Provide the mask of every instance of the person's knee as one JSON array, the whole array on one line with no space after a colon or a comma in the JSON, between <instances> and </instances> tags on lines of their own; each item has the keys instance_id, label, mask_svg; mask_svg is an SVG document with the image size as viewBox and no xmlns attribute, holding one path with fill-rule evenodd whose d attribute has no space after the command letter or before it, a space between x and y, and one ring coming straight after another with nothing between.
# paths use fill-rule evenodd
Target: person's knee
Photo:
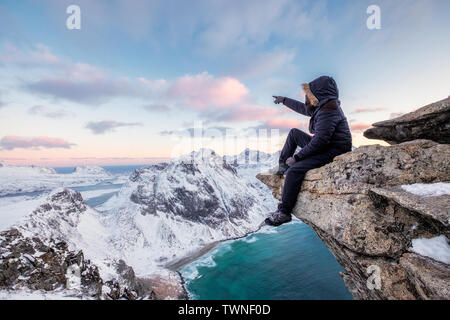
<instances>
[{"instance_id":1,"label":"person's knee","mask_svg":"<svg viewBox=\"0 0 450 320\"><path fill-rule=\"evenodd\" d=\"M296 165L298 165L298 163L296 163L286 171L286 180L296 180L300 178L300 179L305 175L305 171L304 169Z\"/></svg>"},{"instance_id":2,"label":"person's knee","mask_svg":"<svg viewBox=\"0 0 450 320\"><path fill-rule=\"evenodd\" d=\"M300 133L301 130L300 130L296 128L292 128L291 130L290 128L289 134L290 136L294 136Z\"/></svg>"}]
</instances>

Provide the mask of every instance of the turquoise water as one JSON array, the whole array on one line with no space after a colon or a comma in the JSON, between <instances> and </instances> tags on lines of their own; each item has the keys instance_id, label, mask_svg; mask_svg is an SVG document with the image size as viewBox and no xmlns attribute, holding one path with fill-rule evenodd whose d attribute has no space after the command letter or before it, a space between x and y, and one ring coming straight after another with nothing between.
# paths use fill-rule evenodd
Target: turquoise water
<instances>
[{"instance_id":1,"label":"turquoise water","mask_svg":"<svg viewBox=\"0 0 450 320\"><path fill-rule=\"evenodd\" d=\"M183 267L180 271L185 279L187 289L193 299L287 299L294 300L307 299L311 300L322 299L353 299L338 272L344 271L332 255L308 225L298 222L294 222L277 228L264 227L263 231L239 240L223 242L213 250L193 263Z\"/></svg>"}]
</instances>

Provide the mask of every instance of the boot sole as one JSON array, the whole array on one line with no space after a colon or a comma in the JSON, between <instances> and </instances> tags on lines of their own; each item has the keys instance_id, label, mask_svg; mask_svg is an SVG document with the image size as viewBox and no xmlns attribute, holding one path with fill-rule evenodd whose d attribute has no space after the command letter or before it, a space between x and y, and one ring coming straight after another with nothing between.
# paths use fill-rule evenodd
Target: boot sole
<instances>
[{"instance_id":1,"label":"boot sole","mask_svg":"<svg viewBox=\"0 0 450 320\"><path fill-rule=\"evenodd\" d=\"M267 225L276 227L281 225L287 223L291 222L292 220L287 221L280 223L274 223L269 220L269 218L267 218L266 217L265 222Z\"/></svg>"}]
</instances>

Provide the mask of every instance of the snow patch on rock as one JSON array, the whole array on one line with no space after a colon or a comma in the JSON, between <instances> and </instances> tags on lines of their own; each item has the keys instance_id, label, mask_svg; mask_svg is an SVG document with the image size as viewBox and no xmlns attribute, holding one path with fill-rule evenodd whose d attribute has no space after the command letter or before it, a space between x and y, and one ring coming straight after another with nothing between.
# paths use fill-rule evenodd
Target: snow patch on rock
<instances>
[{"instance_id":1,"label":"snow patch on rock","mask_svg":"<svg viewBox=\"0 0 450 320\"><path fill-rule=\"evenodd\" d=\"M426 197L446 195L450 195L450 183L448 182L439 182L437 183L429 184L419 183L407 185L402 185L401 188L406 191L413 194Z\"/></svg>"},{"instance_id":2,"label":"snow patch on rock","mask_svg":"<svg viewBox=\"0 0 450 320\"><path fill-rule=\"evenodd\" d=\"M425 256L444 263L450 264L450 246L447 238L443 235L428 239L424 238L412 239L412 246L409 250L420 255Z\"/></svg>"}]
</instances>

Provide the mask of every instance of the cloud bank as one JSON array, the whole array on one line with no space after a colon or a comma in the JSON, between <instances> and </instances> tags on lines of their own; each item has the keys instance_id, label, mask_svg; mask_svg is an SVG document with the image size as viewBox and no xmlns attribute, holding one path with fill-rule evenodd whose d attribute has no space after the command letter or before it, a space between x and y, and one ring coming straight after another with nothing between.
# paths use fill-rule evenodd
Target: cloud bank
<instances>
[{"instance_id":1,"label":"cloud bank","mask_svg":"<svg viewBox=\"0 0 450 320\"><path fill-rule=\"evenodd\" d=\"M46 137L43 136L39 137L32 137L10 136L4 136L0 141L0 149L5 150L11 150L19 148L28 149L38 149L42 147L46 149L57 148L69 149L77 144L73 144L63 139L58 138Z\"/></svg>"},{"instance_id":2,"label":"cloud bank","mask_svg":"<svg viewBox=\"0 0 450 320\"><path fill-rule=\"evenodd\" d=\"M142 123L134 123L120 122L109 120L104 120L106 121L90 122L86 125L86 128L92 131L92 133L99 135L99 134L103 134L109 132L114 132L116 128L125 127L143 126L142 125Z\"/></svg>"}]
</instances>

